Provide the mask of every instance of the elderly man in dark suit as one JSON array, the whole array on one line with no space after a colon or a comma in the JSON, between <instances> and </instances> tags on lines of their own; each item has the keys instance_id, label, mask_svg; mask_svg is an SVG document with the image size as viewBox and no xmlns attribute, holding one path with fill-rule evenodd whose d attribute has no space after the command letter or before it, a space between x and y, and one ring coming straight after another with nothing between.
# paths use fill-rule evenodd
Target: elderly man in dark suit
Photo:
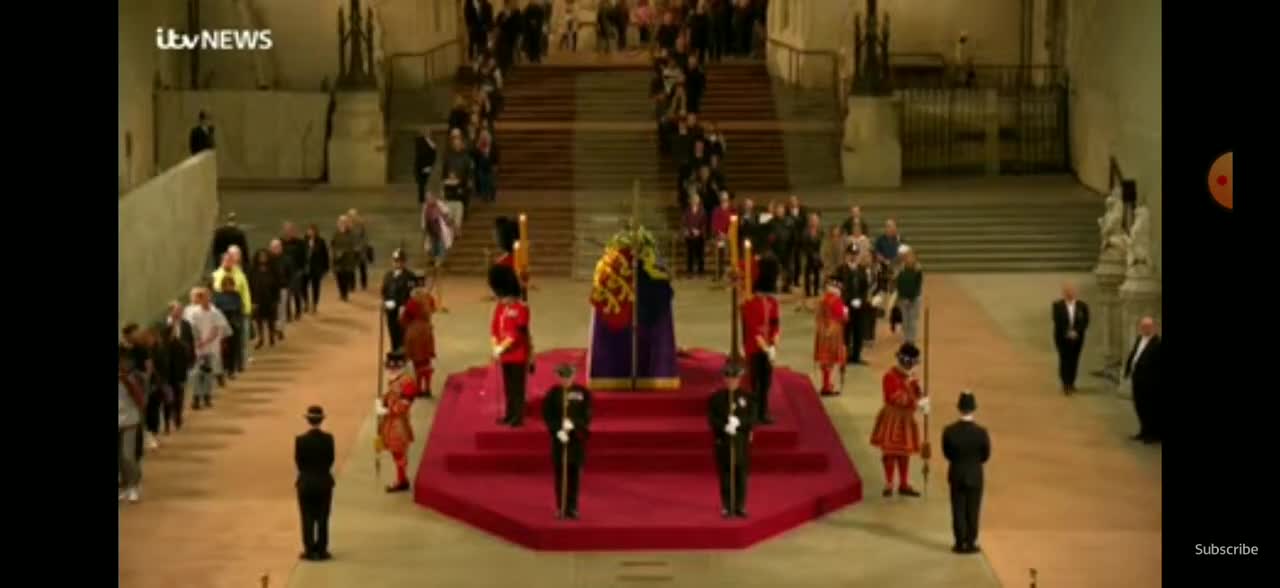
<instances>
[{"instance_id":1,"label":"elderly man in dark suit","mask_svg":"<svg viewBox=\"0 0 1280 588\"><path fill-rule=\"evenodd\" d=\"M1161 417L1162 403L1158 395L1162 392L1160 385L1161 356L1162 340L1156 330L1156 325L1153 317L1147 316L1142 318L1139 324L1139 335L1125 363L1125 377L1131 380L1133 400L1140 426L1139 432L1131 438L1147 444L1159 443L1162 439L1162 421Z\"/></svg>"},{"instance_id":2,"label":"elderly man in dark suit","mask_svg":"<svg viewBox=\"0 0 1280 588\"><path fill-rule=\"evenodd\" d=\"M302 522L304 551L300 555L301 559L312 561L321 561L332 559L328 549L328 521L335 482L332 471L335 458L334 437L320 428L325 416L321 406L310 406L305 416L310 428L307 432L295 438L295 462L298 472L296 487Z\"/></svg>"},{"instance_id":3,"label":"elderly man in dark suit","mask_svg":"<svg viewBox=\"0 0 1280 588\"><path fill-rule=\"evenodd\" d=\"M960 419L945 428L942 435L943 453L949 463L948 480L950 491L954 541L952 552L966 554L980 552L976 541L979 525L980 507L984 484L983 466L989 460L991 449L990 439L987 430L975 422L976 398L971 392L961 392L957 407L961 415Z\"/></svg>"},{"instance_id":4,"label":"elderly man in dark suit","mask_svg":"<svg viewBox=\"0 0 1280 588\"><path fill-rule=\"evenodd\" d=\"M1064 394L1070 394L1076 391L1075 383L1078 371L1079 362L1090 318L1089 307L1084 301L1078 299L1075 284L1065 283L1062 290L1062 298L1052 303L1053 338L1059 359L1059 375Z\"/></svg>"}]
</instances>

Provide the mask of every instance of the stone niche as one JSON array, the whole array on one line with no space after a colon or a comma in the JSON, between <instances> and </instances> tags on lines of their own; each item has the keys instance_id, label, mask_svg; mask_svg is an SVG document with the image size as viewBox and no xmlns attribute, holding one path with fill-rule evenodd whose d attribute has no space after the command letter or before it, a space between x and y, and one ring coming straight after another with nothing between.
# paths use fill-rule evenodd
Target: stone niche
<instances>
[{"instance_id":1,"label":"stone niche","mask_svg":"<svg viewBox=\"0 0 1280 588\"><path fill-rule=\"evenodd\" d=\"M383 118L380 93L376 92L353 91L337 93L332 136L329 142L329 184L336 187L369 188L385 186L387 179L387 159Z\"/></svg>"},{"instance_id":2,"label":"stone niche","mask_svg":"<svg viewBox=\"0 0 1280 588\"><path fill-rule=\"evenodd\" d=\"M900 126L902 103L900 98L892 96L855 96L848 97L848 113L846 117L841 152L842 171L845 186L853 188L899 188L902 183L902 149L900 135Z\"/></svg>"}]
</instances>

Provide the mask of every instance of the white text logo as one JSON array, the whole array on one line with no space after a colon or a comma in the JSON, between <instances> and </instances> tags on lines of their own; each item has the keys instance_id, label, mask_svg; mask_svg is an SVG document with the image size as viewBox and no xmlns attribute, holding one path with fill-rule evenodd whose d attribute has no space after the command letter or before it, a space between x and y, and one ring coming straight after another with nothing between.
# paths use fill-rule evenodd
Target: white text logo
<instances>
[{"instance_id":1,"label":"white text logo","mask_svg":"<svg viewBox=\"0 0 1280 588\"><path fill-rule=\"evenodd\" d=\"M195 49L214 50L269 50L273 47L272 30L206 30L196 34L181 33L174 29L156 28L156 47L162 50L191 50Z\"/></svg>"}]
</instances>

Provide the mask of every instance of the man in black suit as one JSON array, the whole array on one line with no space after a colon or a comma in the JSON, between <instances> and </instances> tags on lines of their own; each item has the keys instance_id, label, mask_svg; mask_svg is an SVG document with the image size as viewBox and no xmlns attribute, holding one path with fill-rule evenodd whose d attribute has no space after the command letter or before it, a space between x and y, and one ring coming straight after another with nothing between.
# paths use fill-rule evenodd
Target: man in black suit
<instances>
[{"instance_id":1,"label":"man in black suit","mask_svg":"<svg viewBox=\"0 0 1280 588\"><path fill-rule=\"evenodd\" d=\"M966 391L961 393L958 403L958 409L961 414L960 420L947 426L942 433L943 454L949 463L948 471L954 539L953 552L967 554L981 551L976 542L979 525L980 507L984 483L983 466L990 457L990 438L985 428L975 423L973 414L976 410L976 399L972 393Z\"/></svg>"},{"instance_id":2,"label":"man in black suit","mask_svg":"<svg viewBox=\"0 0 1280 588\"><path fill-rule=\"evenodd\" d=\"M205 111L200 111L198 115L198 125L191 130L189 137L189 146L191 155L195 155L206 149L212 149L215 147L214 134L214 129L210 118Z\"/></svg>"},{"instance_id":3,"label":"man in black suit","mask_svg":"<svg viewBox=\"0 0 1280 588\"><path fill-rule=\"evenodd\" d=\"M1052 303L1053 338L1059 359L1059 374L1064 394L1069 394L1076 391L1075 383L1080 359L1090 318L1089 308L1086 303L1077 299L1075 284L1065 283L1062 290L1062 298Z\"/></svg>"},{"instance_id":4,"label":"man in black suit","mask_svg":"<svg viewBox=\"0 0 1280 588\"><path fill-rule=\"evenodd\" d=\"M1160 359L1162 343L1161 337L1157 334L1154 318L1147 316L1142 318L1139 324L1139 336L1126 360L1124 376L1131 380L1133 400L1141 430L1131 438L1148 444L1159 443L1162 439L1161 400L1157 397L1160 393Z\"/></svg>"},{"instance_id":5,"label":"man in black suit","mask_svg":"<svg viewBox=\"0 0 1280 588\"><path fill-rule=\"evenodd\" d=\"M295 438L295 461L298 471L296 486L302 522L304 551L299 557L311 561L321 561L332 559L328 549L328 521L335 482L332 472L335 456L333 436L320 428L325 415L321 406L310 406L305 416L311 428L305 433Z\"/></svg>"},{"instance_id":6,"label":"man in black suit","mask_svg":"<svg viewBox=\"0 0 1280 588\"><path fill-rule=\"evenodd\" d=\"M424 204L426 190L437 155L437 149L431 138L428 130L423 129L415 139L415 152L414 175L417 186L418 205Z\"/></svg>"},{"instance_id":7,"label":"man in black suit","mask_svg":"<svg viewBox=\"0 0 1280 588\"><path fill-rule=\"evenodd\" d=\"M834 274L840 280L843 301L848 309L848 320L845 325L845 338L847 349L847 364L852 365L866 365L861 356L865 336L864 328L868 313L873 313L874 309L867 298L870 292L871 283L868 267L860 262L862 255L856 246L850 246L846 251L844 257L845 263L835 270Z\"/></svg>"},{"instance_id":8,"label":"man in black suit","mask_svg":"<svg viewBox=\"0 0 1280 588\"><path fill-rule=\"evenodd\" d=\"M465 0L464 16L468 30L469 52L469 57L473 59L484 52L487 45L487 36L493 20L493 10L489 0Z\"/></svg>"},{"instance_id":9,"label":"man in black suit","mask_svg":"<svg viewBox=\"0 0 1280 588\"><path fill-rule=\"evenodd\" d=\"M195 363L195 339L192 325L183 317L184 306L176 300L170 302L162 340L167 358L166 382L170 388L170 394L163 406L165 433L169 432L171 427L180 431L183 423L183 405L185 397L185 387L191 370Z\"/></svg>"},{"instance_id":10,"label":"man in black suit","mask_svg":"<svg viewBox=\"0 0 1280 588\"><path fill-rule=\"evenodd\" d=\"M557 503L557 518L577 520L580 477L586 453L585 447L591 421L591 395L588 389L574 382L575 368L568 364L562 364L556 368L558 383L549 390L544 398L542 408L543 419L552 438L551 445Z\"/></svg>"},{"instance_id":11,"label":"man in black suit","mask_svg":"<svg viewBox=\"0 0 1280 588\"><path fill-rule=\"evenodd\" d=\"M238 246L243 255L248 255L251 250L248 247L247 238L243 230L236 225L236 212L228 212L226 216L227 223L223 226L215 229L212 248L212 260L214 269L220 265L223 256L232 245Z\"/></svg>"}]
</instances>

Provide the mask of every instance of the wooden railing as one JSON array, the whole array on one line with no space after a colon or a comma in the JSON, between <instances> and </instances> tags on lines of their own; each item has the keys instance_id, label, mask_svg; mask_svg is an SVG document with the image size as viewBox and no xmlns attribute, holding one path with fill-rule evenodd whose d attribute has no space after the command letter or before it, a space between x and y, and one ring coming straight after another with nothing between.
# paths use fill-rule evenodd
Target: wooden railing
<instances>
[{"instance_id":1,"label":"wooden railing","mask_svg":"<svg viewBox=\"0 0 1280 588\"><path fill-rule=\"evenodd\" d=\"M845 113L846 100L850 86L849 79L842 75L841 66L844 59L839 52L832 50L804 49L782 40L770 37L766 43L787 50L787 63L785 79L790 83L797 83L801 59L808 56L818 56L828 58L830 65L830 78L838 112L842 120Z\"/></svg>"},{"instance_id":2,"label":"wooden railing","mask_svg":"<svg viewBox=\"0 0 1280 588\"><path fill-rule=\"evenodd\" d=\"M390 115L391 97L396 87L395 79L396 65L405 62L418 60L422 61L423 87L428 87L436 78L446 77L452 80L453 72L446 76L441 76L436 57L444 54L446 49L452 49L458 52L456 61L450 62L455 70L460 65L465 63L464 47L461 40L455 37L444 41L424 51L416 52L397 53L388 55L384 58L383 87L383 110L385 127L390 131Z\"/></svg>"}]
</instances>

